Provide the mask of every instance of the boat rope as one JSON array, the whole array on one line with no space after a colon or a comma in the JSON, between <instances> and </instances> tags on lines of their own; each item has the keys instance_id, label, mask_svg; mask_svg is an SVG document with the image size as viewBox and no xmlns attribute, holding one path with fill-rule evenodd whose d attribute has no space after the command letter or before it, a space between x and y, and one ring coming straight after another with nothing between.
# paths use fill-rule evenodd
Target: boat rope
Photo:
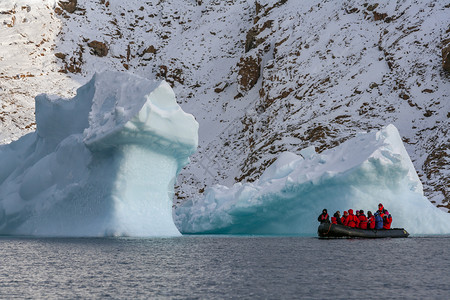
<instances>
[{"instance_id":1,"label":"boat rope","mask_svg":"<svg viewBox=\"0 0 450 300\"><path fill-rule=\"evenodd\" d=\"M328 233L329 233L331 229L332 224L331 222L328 230L325 234L324 232L324 235L328 235Z\"/></svg>"}]
</instances>

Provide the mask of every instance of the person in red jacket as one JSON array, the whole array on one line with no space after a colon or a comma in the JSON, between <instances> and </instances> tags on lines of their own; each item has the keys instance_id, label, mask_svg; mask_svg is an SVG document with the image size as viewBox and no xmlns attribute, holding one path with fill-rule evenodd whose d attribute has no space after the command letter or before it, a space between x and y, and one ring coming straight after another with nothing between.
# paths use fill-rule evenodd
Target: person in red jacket
<instances>
[{"instance_id":1,"label":"person in red jacket","mask_svg":"<svg viewBox=\"0 0 450 300\"><path fill-rule=\"evenodd\" d=\"M349 215L348 217L347 226L354 228L359 226L359 219L353 214L353 210L351 209L348 210Z\"/></svg>"},{"instance_id":2,"label":"person in red jacket","mask_svg":"<svg viewBox=\"0 0 450 300\"><path fill-rule=\"evenodd\" d=\"M385 210L385 213L383 217L383 229L390 229L392 221L392 217L387 210L386 212Z\"/></svg>"},{"instance_id":3,"label":"person in red jacket","mask_svg":"<svg viewBox=\"0 0 450 300\"><path fill-rule=\"evenodd\" d=\"M348 223L348 212L346 211L344 211L343 217L341 219L342 224L346 226L349 226L347 225Z\"/></svg>"},{"instance_id":4,"label":"person in red jacket","mask_svg":"<svg viewBox=\"0 0 450 300\"><path fill-rule=\"evenodd\" d=\"M378 207L378 211L377 211L380 215L382 218L384 214L385 214L386 210L381 202L380 204L379 202Z\"/></svg>"},{"instance_id":5,"label":"person in red jacket","mask_svg":"<svg viewBox=\"0 0 450 300\"><path fill-rule=\"evenodd\" d=\"M375 227L375 218L370 210L369 212L368 210L367 218L368 216L367 227L369 229L374 229Z\"/></svg>"},{"instance_id":6,"label":"person in red jacket","mask_svg":"<svg viewBox=\"0 0 450 300\"><path fill-rule=\"evenodd\" d=\"M360 210L359 213L359 228L363 229L367 229L367 225L368 225L367 221L368 221L367 217L365 215L363 210Z\"/></svg>"},{"instance_id":7,"label":"person in red jacket","mask_svg":"<svg viewBox=\"0 0 450 300\"><path fill-rule=\"evenodd\" d=\"M333 216L332 218L331 216L331 223L334 224L338 224L342 225L341 217L340 215L340 211L336 211L334 215Z\"/></svg>"}]
</instances>

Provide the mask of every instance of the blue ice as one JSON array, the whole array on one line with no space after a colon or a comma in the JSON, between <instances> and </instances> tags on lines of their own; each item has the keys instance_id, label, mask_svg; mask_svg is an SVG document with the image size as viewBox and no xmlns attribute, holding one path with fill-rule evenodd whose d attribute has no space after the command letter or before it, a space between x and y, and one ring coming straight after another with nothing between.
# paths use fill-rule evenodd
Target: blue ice
<instances>
[{"instance_id":1,"label":"blue ice","mask_svg":"<svg viewBox=\"0 0 450 300\"><path fill-rule=\"evenodd\" d=\"M103 72L95 75L88 83L77 90L77 95L72 99L61 99L45 95L36 96L36 114L37 130L8 145L0 146L0 234L51 236L174 236L181 235L172 220L172 195L177 173L189 162L189 156L196 151L198 140L198 125L193 116L184 112L177 103L174 92L165 81L152 81L129 74L114 72Z\"/></svg>"},{"instance_id":2,"label":"blue ice","mask_svg":"<svg viewBox=\"0 0 450 300\"><path fill-rule=\"evenodd\" d=\"M450 234L450 215L432 205L423 194L422 185L402 142L400 135L394 125L389 125L379 131L361 134L337 147L318 154L310 147L297 154L285 152L263 173L259 180L252 183L238 183L231 187L217 185L208 189L203 197L189 200L175 210L175 222L182 233L297 235L315 235L317 230L317 217L325 207L331 215L337 210L362 209L366 212L370 210L374 213L381 201L393 217L392 227L403 227L413 234Z\"/></svg>"}]
</instances>

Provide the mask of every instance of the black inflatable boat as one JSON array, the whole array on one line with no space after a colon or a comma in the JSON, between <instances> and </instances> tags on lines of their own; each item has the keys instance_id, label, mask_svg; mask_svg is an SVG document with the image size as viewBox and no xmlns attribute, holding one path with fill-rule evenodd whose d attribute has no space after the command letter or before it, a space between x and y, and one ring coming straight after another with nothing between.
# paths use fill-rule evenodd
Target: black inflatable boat
<instances>
[{"instance_id":1,"label":"black inflatable boat","mask_svg":"<svg viewBox=\"0 0 450 300\"><path fill-rule=\"evenodd\" d=\"M321 223L318 228L318 234L320 238L339 238L343 237L354 238L405 238L409 236L409 234L406 230L402 228L384 229L379 230L369 229L365 229L353 228L342 225L337 224L325 223Z\"/></svg>"}]
</instances>

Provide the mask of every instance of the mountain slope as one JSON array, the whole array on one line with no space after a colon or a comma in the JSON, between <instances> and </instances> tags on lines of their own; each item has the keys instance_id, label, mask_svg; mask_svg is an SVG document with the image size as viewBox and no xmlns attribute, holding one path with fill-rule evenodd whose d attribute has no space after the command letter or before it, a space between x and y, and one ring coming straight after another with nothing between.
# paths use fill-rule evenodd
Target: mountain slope
<instances>
[{"instance_id":1,"label":"mountain slope","mask_svg":"<svg viewBox=\"0 0 450 300\"><path fill-rule=\"evenodd\" d=\"M57 3L50 2L30 4L31 12L42 11L43 17L36 19L45 35L61 30L57 36L45 37L49 46L32 43L29 52L40 50L45 55L34 57L25 52L18 55L25 63L15 70L9 69L2 75L1 106L0 115L9 122L2 121L3 140L7 141L32 128L33 96L45 90L70 95L95 72L107 69L127 71L149 78L165 79L173 86L183 110L195 115L200 125L200 146L191 163L180 175L176 202L200 195L206 186L216 183L231 184L237 181L253 181L283 150L295 151L313 145L319 151L336 146L357 133L393 123L403 136L405 145L424 184L426 194L433 203L450 209L449 142L448 133L450 76L442 67L442 50L449 40L449 8L444 1L401 1L382 4L375 1L346 1L342 4L329 1L260 0L256 1L137 1L71 1ZM9 11L16 3L15 14L0 13L3 22L26 14L19 1L8 0L2 7L2 12ZM11 28L20 33L10 37L10 47L22 49L27 40L21 37L27 22L16 22ZM2 49L2 66L12 66L18 57L6 57ZM34 76L15 80L14 75L28 72ZM32 67L44 58L49 58L38 67L46 72L35 71ZM26 91L19 99L14 90ZM10 117L13 111L19 112L20 117Z\"/></svg>"}]
</instances>

